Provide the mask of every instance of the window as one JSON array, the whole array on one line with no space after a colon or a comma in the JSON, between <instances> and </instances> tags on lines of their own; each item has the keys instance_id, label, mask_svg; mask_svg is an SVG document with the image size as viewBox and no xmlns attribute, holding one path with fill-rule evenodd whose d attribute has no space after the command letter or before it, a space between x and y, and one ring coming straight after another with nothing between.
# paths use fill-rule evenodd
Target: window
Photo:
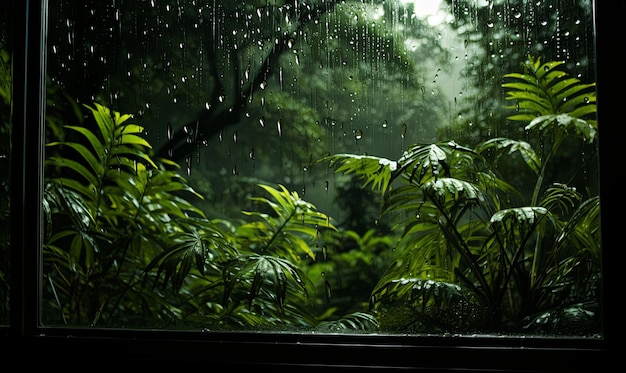
<instances>
[{"instance_id":1,"label":"window","mask_svg":"<svg viewBox=\"0 0 626 373\"><path fill-rule=\"evenodd\" d=\"M373 366L474 369L597 369L607 347L606 300L601 291L606 281L606 228L600 231L600 186L595 81L602 82L595 44L602 22L591 2L441 2L439 9L425 10L427 2L214 2L210 3L149 1L133 4L95 2L77 7L65 0L13 6L28 21L24 49L13 43L13 68L11 180L11 291L8 333L41 348L48 358L94 359L103 362L166 360L181 362L178 353L193 354L186 362L288 365ZM438 360L432 352L456 354L456 361ZM528 357L550 357L539 367ZM231 348L246 355L231 361ZM115 347L114 356L99 353Z\"/></svg>"}]
</instances>

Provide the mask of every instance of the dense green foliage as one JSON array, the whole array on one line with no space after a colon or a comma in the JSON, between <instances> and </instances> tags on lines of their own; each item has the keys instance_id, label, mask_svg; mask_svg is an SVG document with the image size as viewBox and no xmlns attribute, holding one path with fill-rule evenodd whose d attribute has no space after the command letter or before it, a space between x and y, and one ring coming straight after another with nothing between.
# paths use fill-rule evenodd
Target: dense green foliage
<instances>
[{"instance_id":1,"label":"dense green foliage","mask_svg":"<svg viewBox=\"0 0 626 373\"><path fill-rule=\"evenodd\" d=\"M325 230L336 230L329 217L317 211L315 207L283 187L259 186L270 198L252 197L259 205L260 211L243 212L249 218L243 223L209 220L192 203L202 197L189 187L172 162L162 159L154 160L148 154L151 145L142 137L143 128L129 122L132 116L119 114L97 103L87 107L95 120L94 127L69 125L64 126L66 140L47 143L49 153L46 158L46 190L44 204L48 227L44 249L46 288L45 323L74 325L115 326L201 327L212 329L259 329L282 325L286 327L316 327L317 318L306 311L315 287L303 271L306 262L316 260L310 239L320 243ZM349 318L365 324L373 322L366 315L355 314Z\"/></svg>"},{"instance_id":2,"label":"dense green foliage","mask_svg":"<svg viewBox=\"0 0 626 373\"><path fill-rule=\"evenodd\" d=\"M542 63L531 56L523 65L524 72L506 74L504 85L512 113L507 117L511 121L524 123L529 139L489 138L472 149L450 141L414 145L397 161L375 157L344 154L326 158L341 172L354 174L372 188L385 195L384 214L394 215L402 238L399 257L388 269L372 292L372 306L383 330L397 332L508 332L593 334L599 332L599 321L600 231L598 195L578 190L561 180L546 180L546 170L565 138L592 143L596 142L595 101L595 84L584 84L560 69L563 62ZM502 178L499 170L507 168L507 158L521 157L534 179L530 191L519 190Z\"/></svg>"},{"instance_id":3,"label":"dense green foliage","mask_svg":"<svg viewBox=\"0 0 626 373\"><path fill-rule=\"evenodd\" d=\"M451 25L465 41L465 54L476 44L485 53L470 57L462 71L476 86L455 95L451 118L438 126L442 99L426 92L429 79L422 76L431 64L446 69L452 59L437 30L415 17L411 9L389 1L311 1L294 6L289 2L215 2L211 5L165 0L140 11L123 11L94 0L77 9L68 1L51 2L56 19L51 19L48 93L46 113L45 226L43 304L44 323L51 325L241 330L419 333L503 333L599 335L600 230L598 189L594 165L597 160L594 84L584 84L577 78L591 75L594 66L574 24L588 16L585 4L574 4L560 20L537 28L533 38L519 37L525 26L510 24L513 10L540 21L554 16L552 2L489 2L489 7L464 1L448 1L456 10ZM360 122L385 123L389 116L402 128L402 138L377 156L359 153L362 144L389 133L379 125L344 154L327 155L334 145L329 129ZM8 192L10 141L10 53L0 48L0 135L0 187ZM344 215L335 219L306 200L302 179L325 174L336 165L335 201ZM9 194L4 192L0 201L0 255L9 256ZM8 259L0 262L0 321L9 319ZM560 56L561 50L569 50L568 60L546 62L529 56L518 73L515 64L531 51L546 56ZM238 158L218 149L229 136L244 154ZM286 143L293 156L280 158L280 167L266 167ZM294 170L286 184L274 184L278 170ZM244 165L264 169L250 177L238 176ZM381 20L370 17L379 6L385 8ZM373 45L381 58L365 59ZM167 38L160 37L164 23L172 29ZM205 42L219 36L226 47ZM559 43L542 43L559 34ZM404 154L394 159L400 141ZM383 85L369 87L372 77ZM185 32L192 23L198 32ZM476 27L487 22L497 27Z\"/></svg>"},{"instance_id":4,"label":"dense green foliage","mask_svg":"<svg viewBox=\"0 0 626 373\"><path fill-rule=\"evenodd\" d=\"M97 104L86 106L95 121L63 126L61 139L47 143L45 211L48 218L44 257L46 324L180 328L202 328L210 330L302 330L407 333L510 333L599 334L597 285L600 277L599 202L597 194L577 190L562 180L546 180L546 170L565 138L591 143L596 141L594 84L583 84L560 69L562 62L544 62L529 56L522 73L505 74L510 123L523 123L529 134L527 139L489 138L472 149L451 141L411 145L399 160L356 154L337 154L321 158L341 173L354 176L383 197L382 215L393 223L393 230L384 234L373 228L360 233L336 227L331 217L283 186L260 184L257 195L249 197L256 208L236 220L210 219L194 203L203 197L190 187L174 162L153 157L142 127L131 123L131 117ZM508 158L522 159L534 181L534 188L521 191L501 176ZM371 289L366 293L349 293L353 289Z\"/></svg>"}]
</instances>

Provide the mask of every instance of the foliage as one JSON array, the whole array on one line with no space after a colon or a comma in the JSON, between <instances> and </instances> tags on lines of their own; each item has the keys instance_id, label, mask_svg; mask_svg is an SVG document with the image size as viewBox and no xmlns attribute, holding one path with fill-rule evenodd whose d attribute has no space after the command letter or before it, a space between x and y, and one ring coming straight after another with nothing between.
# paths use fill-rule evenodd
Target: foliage
<instances>
[{"instance_id":1,"label":"foliage","mask_svg":"<svg viewBox=\"0 0 626 373\"><path fill-rule=\"evenodd\" d=\"M527 135L522 138L492 137L474 146L462 146L458 140L413 145L397 160L358 154L340 154L324 158L341 173L356 176L384 199L383 214L395 220L394 232L343 230L294 191L253 181L265 196L248 198L259 210L244 211L242 221L208 220L199 203L212 207L188 184L173 161L155 157L143 126L130 123L131 115L111 111L103 105L86 106L93 122L83 123L82 108L70 100L65 103L79 124L64 124L55 91L49 94L45 128L49 137L44 202L46 225L44 252L44 323L81 326L199 327L209 329L313 330L323 332L519 332L587 335L598 331L600 260L599 199L594 186L578 189L573 176L554 173L559 156L574 151L569 145L577 141L596 149L595 84L583 84L560 69L574 65L572 61L543 62L530 56L520 73L504 74L509 123L522 123L509 133ZM395 41L397 29L373 22L365 15L380 3L320 1L294 6L285 1L219 4L230 14L248 17L264 6L285 32L276 33L254 16L226 25L228 43L242 46L230 72L218 69L233 56L210 47L201 53L211 59L205 67L182 53L167 63L161 59L161 39L137 42L138 35L119 36L154 52L144 60L116 60L123 75L104 80L109 90L98 97L125 97L136 108L159 103L128 89L174 91L189 71L205 69L204 85L178 90L173 99L208 111L189 120L201 127L178 126L179 157L211 135L241 119L245 101L259 101L245 114L273 125L279 135L269 147L290 142L306 162L321 148L298 139L319 139L331 122L354 119L336 105L333 118L321 118L328 102L339 102L344 91L365 96L368 66L358 61L368 43L353 42L362 35L382 47L381 55L398 56L381 67L390 88L412 70L415 57L444 49L421 27L412 27L423 40L412 57ZM1 177L8 173L11 77L9 52L0 48L0 134ZM332 80L310 104L283 90L283 81L299 80L305 87L321 85L321 65ZM468 40L527 48L527 40L500 41L497 26L484 32L456 21L455 27L466 30ZM506 49L482 68L466 72L499 81L500 74L484 73L506 68L519 51ZM188 50L202 50L202 41L214 39L210 27L202 27L202 33L178 35ZM0 294L4 295L0 320L8 320L8 260L0 268ZM110 17L100 17L104 27L72 25L81 34L106 29L120 35L136 28L111 29ZM9 237L9 193L0 202L1 237ZM476 128L492 128L492 101L481 106ZM103 82L95 78L72 81L92 98ZM532 175L530 192L505 172L521 171L510 164L526 166L522 177ZM459 12L456 16L484 18L483 12L501 13L496 2L476 11ZM94 53L82 53L93 57L93 61L74 61L96 71L110 71ZM102 14L116 9L94 2L82 11ZM420 114L430 119L435 102L421 98ZM185 11L171 16L201 20L199 12ZM420 95L419 79L409 79L411 94ZM9 238L0 240L2 257L8 258ZM311 48L304 38L315 37L325 48ZM104 32L95 45L113 45ZM149 10L139 24L159 19ZM251 133L250 145L264 129L264 124ZM131 76L153 84L126 84ZM417 108L404 108L403 118L414 116ZM90 44L70 43L72 48L94 48ZM336 22L336 28L318 28L318 24ZM388 11L384 17L412 17ZM249 39L246 29L256 29L259 34ZM73 77L77 66L61 70ZM8 180L2 179L0 187L8 193ZM281 79L270 70L280 65ZM280 94L265 88L280 85ZM51 27L52 32L66 32L62 27ZM401 90L387 89L388 98ZM125 50L110 56L132 55ZM481 95L499 97L483 89ZM64 66L71 62L50 60ZM551 38L554 29L543 30Z\"/></svg>"},{"instance_id":2,"label":"foliage","mask_svg":"<svg viewBox=\"0 0 626 373\"><path fill-rule=\"evenodd\" d=\"M105 325L119 318L118 324L138 322L142 314L164 312L156 318L166 322L177 312L167 310L167 297L141 291L142 278L146 264L158 253L158 249L179 245L183 233L191 234L197 231L211 232L202 219L203 213L188 200L189 196L199 197L182 179L174 164L165 160L153 160L148 154L151 145L142 137L143 128L129 122L131 116L118 113L96 103L87 107L95 120L93 131L86 126L65 125L66 140L48 142L47 147L44 207L48 227L44 247L44 274L48 284L46 300L54 300L54 304L47 304L45 313L49 318L48 322L61 322L73 325ZM215 243L221 237L207 235ZM115 313L127 313L120 317Z\"/></svg>"},{"instance_id":3,"label":"foliage","mask_svg":"<svg viewBox=\"0 0 626 373\"><path fill-rule=\"evenodd\" d=\"M454 333L515 333L592 334L597 332L598 295L595 289L600 279L599 200L597 194L579 191L562 180L546 179L546 169L565 139L594 143L596 131L594 86L568 77L557 62L544 63L529 56L523 74L505 74L510 123L524 122L530 136L523 140L499 137L486 139L472 149L449 140L413 145L397 160L358 154L337 154L322 158L340 173L353 176L382 197L382 216L394 225L391 233L381 227L358 232L336 228L331 218L284 186L257 185L266 196L250 196L254 210L242 211L241 219L209 219L193 202L203 198L189 186L173 161L153 157L142 127L131 123L131 118L100 105L86 106L95 121L60 127L61 139L47 143L44 209L47 219L44 253L45 321L53 324L193 328L219 330L311 330L327 332ZM503 178L500 165L515 157L522 160L534 182L530 191L518 188Z\"/></svg>"},{"instance_id":4,"label":"foliage","mask_svg":"<svg viewBox=\"0 0 626 373\"><path fill-rule=\"evenodd\" d=\"M513 112L508 118L512 122L524 122L528 131L543 150L538 153L528 141L503 138L490 138L473 148L464 147L452 141L413 145L396 161L370 156L339 154L324 158L340 172L353 174L362 180L363 184L384 195L383 213L394 217L403 239L398 246L399 256L383 275L372 292L372 306L383 330L393 332L512 332L593 334L599 331L597 308L599 301L596 289L600 275L599 198L596 194L585 195L560 180L546 180L546 167L566 137L594 143L596 134L594 84L583 84L560 69L561 62L542 63L530 55L523 74L506 74L507 99ZM516 188L501 177L498 164L503 158L520 156L534 177L534 187L530 194Z\"/></svg>"},{"instance_id":5,"label":"foliage","mask_svg":"<svg viewBox=\"0 0 626 373\"><path fill-rule=\"evenodd\" d=\"M523 0L480 2L472 0L444 0L445 5L454 13L454 22L449 23L465 43L465 50L473 56L463 68L462 75L468 80L463 92L464 99L459 101L456 109L457 120L446 129L458 127L449 131L445 138L454 137L458 142L475 147L477 140L496 130L503 136L511 138L522 138L523 126L504 126L506 112L494 109L504 104L500 86L503 75L517 69L518 61L524 60L528 54L550 56L559 59L567 57L563 62L563 68L586 80L595 78L595 59L585 57L595 55L595 47L593 42L587 42L595 39L594 29L586 26L593 23L593 7L589 1L574 1L561 11L554 12L560 5L559 0L547 0L539 2ZM527 28L529 24L542 25L529 32ZM556 37L559 43L545 42ZM572 148L572 155L581 150ZM476 27L488 23L490 27Z\"/></svg>"},{"instance_id":6,"label":"foliage","mask_svg":"<svg viewBox=\"0 0 626 373\"><path fill-rule=\"evenodd\" d=\"M315 288L302 269L305 260L316 260L311 241L321 242L325 230L336 230L330 218L283 186L276 189L267 185L258 185L270 198L251 197L261 210L244 212L246 219L240 223L207 219L202 211L195 207L193 200L203 198L187 184L174 163L166 159L153 159L149 154L151 147L143 136L144 128L130 122L131 116L121 114L97 103L87 107L95 121L91 125L63 125L65 139L47 143L44 209L47 220L44 250L44 275L46 280L44 313L47 323L55 324L105 326L131 326L194 327L226 329L262 329L277 325L314 328L319 322L307 309ZM338 324L346 327L362 325L369 318L354 314Z\"/></svg>"},{"instance_id":7,"label":"foliage","mask_svg":"<svg viewBox=\"0 0 626 373\"><path fill-rule=\"evenodd\" d=\"M260 188L271 198L251 197L259 206L259 211L243 211L244 215L249 218L238 224L226 221L214 221L222 226L229 243L233 250L232 255L222 258L208 258L205 263L212 270L184 285L192 290L195 307L193 314L200 312L203 316L199 319L192 315L192 319L209 329L269 329L274 330L278 324L283 328L314 328L318 322L308 309L316 294L314 285L302 269L308 260L315 260L316 256L312 249L312 242L321 242L325 230L336 230L329 217L317 211L313 205L301 199L296 192L290 192L283 185L276 188L260 184ZM152 263L162 268L177 269L181 261L175 259L166 264L157 257ZM171 256L166 251L163 256Z\"/></svg>"},{"instance_id":8,"label":"foliage","mask_svg":"<svg viewBox=\"0 0 626 373\"><path fill-rule=\"evenodd\" d=\"M212 217L239 217L239 206L248 209L246 195L256 193L256 184L279 182L293 190L324 176L326 169L309 167L335 143L356 148L368 146L381 135L388 138L387 150L395 156L403 139L392 134L398 127L419 115L422 120L418 125L408 127L409 135L418 131L425 139L433 135L438 115L448 107L442 95L426 94L426 66L450 67L450 49L442 46L439 31L406 9L403 1L319 0L295 3L286 0L236 2L219 0L207 3L185 0L161 0L152 4L121 4L124 11L89 0L78 10L70 0L60 0L50 4L50 15L49 40L59 52L51 53L46 65L53 80L80 102L98 101L126 113L135 113L134 121L144 127L157 155L173 160L194 171L187 175L189 183L206 197L200 206ZM358 124L365 135L357 142L350 140L351 123ZM330 135L340 128L348 132L343 141ZM73 42L66 37L69 33L89 42ZM382 93L386 100L377 100ZM138 27L123 27L131 23ZM82 58L67 58L77 54Z\"/></svg>"}]
</instances>

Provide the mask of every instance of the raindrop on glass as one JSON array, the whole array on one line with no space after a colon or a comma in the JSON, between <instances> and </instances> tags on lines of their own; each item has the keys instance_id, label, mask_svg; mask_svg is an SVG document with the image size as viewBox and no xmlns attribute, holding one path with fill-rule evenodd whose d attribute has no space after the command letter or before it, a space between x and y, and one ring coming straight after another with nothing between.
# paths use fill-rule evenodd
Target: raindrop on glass
<instances>
[{"instance_id":1,"label":"raindrop on glass","mask_svg":"<svg viewBox=\"0 0 626 373\"><path fill-rule=\"evenodd\" d=\"M167 124L167 138L170 142L173 138L173 130L172 125L169 121Z\"/></svg>"},{"instance_id":2,"label":"raindrop on glass","mask_svg":"<svg viewBox=\"0 0 626 373\"><path fill-rule=\"evenodd\" d=\"M358 130L355 130L355 139L358 140L362 139L363 135L362 131L360 129L356 129Z\"/></svg>"}]
</instances>

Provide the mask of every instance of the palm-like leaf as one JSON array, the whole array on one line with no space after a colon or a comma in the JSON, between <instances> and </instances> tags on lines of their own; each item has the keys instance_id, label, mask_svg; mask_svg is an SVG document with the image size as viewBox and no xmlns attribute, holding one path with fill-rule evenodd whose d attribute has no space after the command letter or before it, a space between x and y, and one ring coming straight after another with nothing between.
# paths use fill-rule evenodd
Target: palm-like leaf
<instances>
[{"instance_id":1,"label":"palm-like leaf","mask_svg":"<svg viewBox=\"0 0 626 373\"><path fill-rule=\"evenodd\" d=\"M271 195L272 199L268 199L261 197L252 197L251 199L271 208L275 215L257 211L243 211L245 215L257 219L239 227L238 234L245 239L250 248L263 255L267 253L289 257L293 260L298 260L302 252L312 259L316 259L314 253L311 249L310 244L307 240L316 239L324 229L337 229L332 223L330 217L318 211L314 205L300 198L296 192L290 192L281 184L278 189L261 184L259 186Z\"/></svg>"},{"instance_id":2,"label":"palm-like leaf","mask_svg":"<svg viewBox=\"0 0 626 373\"><path fill-rule=\"evenodd\" d=\"M589 114L595 114L596 110L595 105L596 100L595 83L583 84L577 79L571 77L565 72L557 68L564 65L564 61L554 61L541 64L541 59L530 56L523 65L525 72L504 74L505 79L510 77L513 81L501 85L508 89L506 99L515 103L506 107L514 110L518 113L509 117L509 119L529 122L544 115L561 114L567 113L572 117L581 118Z\"/></svg>"},{"instance_id":3,"label":"palm-like leaf","mask_svg":"<svg viewBox=\"0 0 626 373\"><path fill-rule=\"evenodd\" d=\"M329 162L329 167L336 166L336 172L356 175L358 179L364 179L364 186L370 186L372 190L377 191L383 194L386 192L392 178L392 174L397 170L398 165L396 161L392 161L388 159L379 157L371 156L348 154L338 154L325 157L320 160Z\"/></svg>"},{"instance_id":4,"label":"palm-like leaf","mask_svg":"<svg viewBox=\"0 0 626 373\"><path fill-rule=\"evenodd\" d=\"M467 175L461 175L457 172L466 172L474 169L473 165L476 160L472 150L461 146L451 141L442 143L428 144L418 144L409 148L398 161L400 165L396 173L401 174L411 183L423 184L435 179L451 176L472 179Z\"/></svg>"},{"instance_id":5,"label":"palm-like leaf","mask_svg":"<svg viewBox=\"0 0 626 373\"><path fill-rule=\"evenodd\" d=\"M470 332L475 328L476 320L488 316L480 312L477 312L478 308L472 304L471 300L459 285L441 280L435 280L411 277L413 278L402 278L387 282L382 286L376 287L371 300L389 310L380 322L383 329L388 328L392 330L402 330L406 332L428 333L447 333Z\"/></svg>"},{"instance_id":6,"label":"palm-like leaf","mask_svg":"<svg viewBox=\"0 0 626 373\"><path fill-rule=\"evenodd\" d=\"M476 151L481 154L487 151L494 150L496 154L493 156L496 162L504 155L511 155L515 153L519 153L526 164L536 175L539 175L541 166L541 160L540 158L529 143L525 141L516 140L498 137L499 138L493 138L481 143L476 147Z\"/></svg>"},{"instance_id":7,"label":"palm-like leaf","mask_svg":"<svg viewBox=\"0 0 626 373\"><path fill-rule=\"evenodd\" d=\"M299 267L285 259L271 256L251 254L241 256L227 264L224 268L223 273L225 286L223 303L227 304L234 300L236 304L239 299L232 299L233 293L237 287L247 289L247 298L248 308L252 307L253 301L262 293L270 297L273 302L279 305L280 309L284 309L288 293L295 294L298 299L308 300L308 289L313 286Z\"/></svg>"},{"instance_id":8,"label":"palm-like leaf","mask_svg":"<svg viewBox=\"0 0 626 373\"><path fill-rule=\"evenodd\" d=\"M268 207L273 214L257 211L244 211L243 213L254 220L237 227L236 232L240 256L227 264L223 270L224 290L224 302L228 301L234 296L237 300L236 290L246 292L249 306L258 296L263 295L279 305L280 310L284 309L288 295L300 301L306 300L309 291L313 286L297 265L302 259L302 254L315 261L315 255L311 247L311 240L321 239L323 230L328 229L336 230L329 217L317 211L314 205L301 199L296 192L290 192L281 184L278 189L260 183L261 188L269 194L271 198L254 197L250 199L261 203L263 207Z\"/></svg>"},{"instance_id":9,"label":"palm-like leaf","mask_svg":"<svg viewBox=\"0 0 626 373\"><path fill-rule=\"evenodd\" d=\"M344 316L337 320L322 322L316 328L317 331L328 333L363 332L376 332L378 329L378 322L373 315L363 312L356 312Z\"/></svg>"},{"instance_id":10,"label":"palm-like leaf","mask_svg":"<svg viewBox=\"0 0 626 373\"><path fill-rule=\"evenodd\" d=\"M212 255L224 255L228 250L218 228L196 218L204 218L204 214L184 197L201 198L174 169L178 166L166 160L155 163L148 154L152 146L143 138L143 127L129 123L130 115L122 115L96 103L88 107L95 120L94 130L80 126L64 126L65 130L74 133L73 140L54 141L47 144L48 148L59 151L46 159L47 173L46 183L47 212L50 222L46 243L46 274L55 294L64 294L65 300L58 298L58 309L75 309L74 322L83 318L109 320L117 310L137 308L133 301L152 298L148 292L142 295L133 286L141 283L141 274L159 265L156 278L163 277L174 284L173 289L179 289L192 264L202 270ZM161 308L146 305L143 311L158 313Z\"/></svg>"},{"instance_id":11,"label":"palm-like leaf","mask_svg":"<svg viewBox=\"0 0 626 373\"><path fill-rule=\"evenodd\" d=\"M540 58L530 57L524 64L525 72L505 74L511 81L501 85L507 89L506 100L514 102L506 107L517 112L507 118L511 120L528 122L527 130L535 129L543 133L553 128L557 133L573 132L584 137L586 141L594 141L597 125L595 118L596 110L596 100L595 83L583 84L578 79L570 77L566 72L558 69L565 62L561 61L554 61L542 64Z\"/></svg>"},{"instance_id":12,"label":"palm-like leaf","mask_svg":"<svg viewBox=\"0 0 626 373\"><path fill-rule=\"evenodd\" d=\"M92 106L84 105L93 113L99 132L93 132L85 127L66 125L66 129L80 134L89 146L81 142L68 141L52 142L47 144L48 147L62 147L74 150L74 154L71 158L64 156L53 156L46 159L46 166L67 170L72 177L64 176L57 177L54 181L81 194L88 201L93 201L92 208L92 215L98 217L101 213L100 209L105 208L104 200L105 188L113 189L117 187L116 181L134 177L138 162L142 162L147 165L156 168L156 164L148 155L150 144L138 135L143 133L143 128L126 122L131 116L113 112L109 109L97 103ZM124 194L123 189L119 194Z\"/></svg>"},{"instance_id":13,"label":"palm-like leaf","mask_svg":"<svg viewBox=\"0 0 626 373\"><path fill-rule=\"evenodd\" d=\"M204 275L207 263L215 265L215 261L224 262L230 258L236 256L236 252L227 241L220 230L207 224L197 229L186 232L176 233L169 238L173 243L164 251L153 259L144 271L147 273L157 266L156 280L163 276L162 282L164 287L171 279L172 287L176 290L180 290L191 269L194 268L202 275ZM156 286L158 281L153 284Z\"/></svg>"}]
</instances>

